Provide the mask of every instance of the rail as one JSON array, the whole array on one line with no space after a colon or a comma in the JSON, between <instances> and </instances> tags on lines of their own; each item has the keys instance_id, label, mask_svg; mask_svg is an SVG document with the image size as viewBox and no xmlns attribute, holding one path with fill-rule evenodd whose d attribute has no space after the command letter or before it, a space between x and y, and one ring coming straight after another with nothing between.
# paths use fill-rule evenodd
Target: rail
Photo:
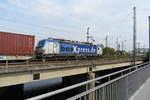
<instances>
[{"instance_id":1,"label":"rail","mask_svg":"<svg viewBox=\"0 0 150 100\"><path fill-rule=\"evenodd\" d=\"M107 78L109 79L108 82L102 83L99 85L86 91L72 97L67 99L68 100L104 100L128 100L133 94L144 82L149 76L150 69L149 64L150 63L142 63L144 64L137 65L123 70L119 71L103 76L90 80L80 83L64 88L54 91L37 96L31 98L25 99L28 100L39 100L53 96L67 91L73 89L77 88L81 86L86 85L93 82L100 81L105 78ZM90 98L91 96L92 98L92 99ZM118 77L115 77L116 76Z\"/></svg>"},{"instance_id":2,"label":"rail","mask_svg":"<svg viewBox=\"0 0 150 100\"><path fill-rule=\"evenodd\" d=\"M25 65L36 64L34 65L39 64L56 64L65 63L69 63L84 62L82 61L87 62L91 62L96 61L94 62L99 61L109 61L107 60L111 61L115 60L120 61L125 60L126 61L130 61L132 60L128 57L99 57L101 58L86 59L65 59L57 60L59 59L54 60L56 59L51 60L45 59L46 60L39 59L29 60L25 61L27 60L23 61L0 61L0 66L6 66L19 65L23 65L27 64ZM137 60L141 60L143 59L137 58Z\"/></svg>"},{"instance_id":3,"label":"rail","mask_svg":"<svg viewBox=\"0 0 150 100\"><path fill-rule=\"evenodd\" d=\"M67 67L79 65L77 66L94 66L92 65L96 66L107 65L112 64L127 63L125 62L129 63L129 67L132 63L130 60L124 59L116 59L112 60L98 59L97 60L93 60L89 61L90 60L85 60L69 61L62 61L56 62L58 61L52 62L54 61L48 61L44 63L38 63L40 62L34 63L19 62L17 63L6 63L6 66L5 63L0 63L0 73L9 73L13 71L15 71L15 72L19 70L20 72L23 68L23 72L25 68L25 70L31 70L33 69L34 71L34 68L42 70L42 68L46 69L45 68L49 69L47 68L52 68L52 66L62 66L63 69L63 66L67 66ZM140 60L138 62L137 60L137 64L139 62L143 62Z\"/></svg>"}]
</instances>

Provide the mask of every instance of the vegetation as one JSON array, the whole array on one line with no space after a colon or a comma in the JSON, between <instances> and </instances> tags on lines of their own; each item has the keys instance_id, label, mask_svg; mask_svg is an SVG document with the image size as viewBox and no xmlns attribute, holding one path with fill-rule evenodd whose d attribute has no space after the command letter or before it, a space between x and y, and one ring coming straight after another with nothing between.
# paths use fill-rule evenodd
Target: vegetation
<instances>
[{"instance_id":1,"label":"vegetation","mask_svg":"<svg viewBox=\"0 0 150 100\"><path fill-rule=\"evenodd\" d=\"M143 57L144 62L148 62L149 60L149 52L148 52L144 55L144 59Z\"/></svg>"},{"instance_id":2,"label":"vegetation","mask_svg":"<svg viewBox=\"0 0 150 100\"><path fill-rule=\"evenodd\" d=\"M126 51L118 50L116 51L114 48L105 47L104 49L103 47L103 56L127 56L130 55L125 52Z\"/></svg>"}]
</instances>

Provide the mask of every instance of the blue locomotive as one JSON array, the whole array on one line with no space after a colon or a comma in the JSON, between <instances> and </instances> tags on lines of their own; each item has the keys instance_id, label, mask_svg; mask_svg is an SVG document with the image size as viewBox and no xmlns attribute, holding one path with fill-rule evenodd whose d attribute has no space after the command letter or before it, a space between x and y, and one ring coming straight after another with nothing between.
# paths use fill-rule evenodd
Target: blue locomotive
<instances>
[{"instance_id":1,"label":"blue locomotive","mask_svg":"<svg viewBox=\"0 0 150 100\"><path fill-rule=\"evenodd\" d=\"M39 41L37 46L36 49L36 54L41 57L46 57L61 56L98 56L102 55L102 49L100 45L95 45L91 43L82 42L67 40L59 39L50 38L46 39Z\"/></svg>"}]
</instances>

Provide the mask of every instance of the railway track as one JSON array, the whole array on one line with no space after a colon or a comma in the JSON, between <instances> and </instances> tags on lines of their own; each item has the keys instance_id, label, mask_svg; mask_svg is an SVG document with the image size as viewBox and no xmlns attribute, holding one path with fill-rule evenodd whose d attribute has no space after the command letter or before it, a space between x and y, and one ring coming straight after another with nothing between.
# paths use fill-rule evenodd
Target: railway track
<instances>
[{"instance_id":1,"label":"railway track","mask_svg":"<svg viewBox=\"0 0 150 100\"><path fill-rule=\"evenodd\" d=\"M28 67L41 65L45 66L43 65L64 65L79 64L100 64L105 63L109 62L107 63L114 62L120 62L127 61L131 61L131 58L127 57L100 57L102 58L90 59L84 59L70 60L71 59L65 60L54 60L56 61L47 60L43 61L43 60L36 59L29 61L17 62L13 62L5 63L7 62L0 63L0 68L6 67L7 65L7 68L11 67L15 67L28 66ZM140 60L142 59L138 58L136 59Z\"/></svg>"},{"instance_id":2,"label":"railway track","mask_svg":"<svg viewBox=\"0 0 150 100\"><path fill-rule=\"evenodd\" d=\"M84 67L88 66L103 65L115 64L122 63L131 62L131 60L127 58L118 58L110 59L110 58L108 59L104 58L106 59L102 59L88 60L81 60L65 61L57 61L59 62L53 61L54 62L50 61L47 61L43 63L44 62L38 63L40 62L36 63L33 63L33 62L26 64L21 64L23 63L17 64L19 63L15 64L1 65L0 68L0 74L7 73L23 72L26 71L32 72L33 71L46 70L44 71L49 70L55 69L68 68L78 67L83 66L81 67L86 66Z\"/></svg>"}]
</instances>

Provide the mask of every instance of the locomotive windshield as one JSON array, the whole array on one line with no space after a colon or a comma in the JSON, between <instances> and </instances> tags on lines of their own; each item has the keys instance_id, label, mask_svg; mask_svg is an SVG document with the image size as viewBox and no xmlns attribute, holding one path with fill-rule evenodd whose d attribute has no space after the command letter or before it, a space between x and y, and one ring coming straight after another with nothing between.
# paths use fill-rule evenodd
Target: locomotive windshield
<instances>
[{"instance_id":1,"label":"locomotive windshield","mask_svg":"<svg viewBox=\"0 0 150 100\"><path fill-rule=\"evenodd\" d=\"M39 40L38 47L43 47L45 42L45 40L41 40L40 42Z\"/></svg>"}]
</instances>

